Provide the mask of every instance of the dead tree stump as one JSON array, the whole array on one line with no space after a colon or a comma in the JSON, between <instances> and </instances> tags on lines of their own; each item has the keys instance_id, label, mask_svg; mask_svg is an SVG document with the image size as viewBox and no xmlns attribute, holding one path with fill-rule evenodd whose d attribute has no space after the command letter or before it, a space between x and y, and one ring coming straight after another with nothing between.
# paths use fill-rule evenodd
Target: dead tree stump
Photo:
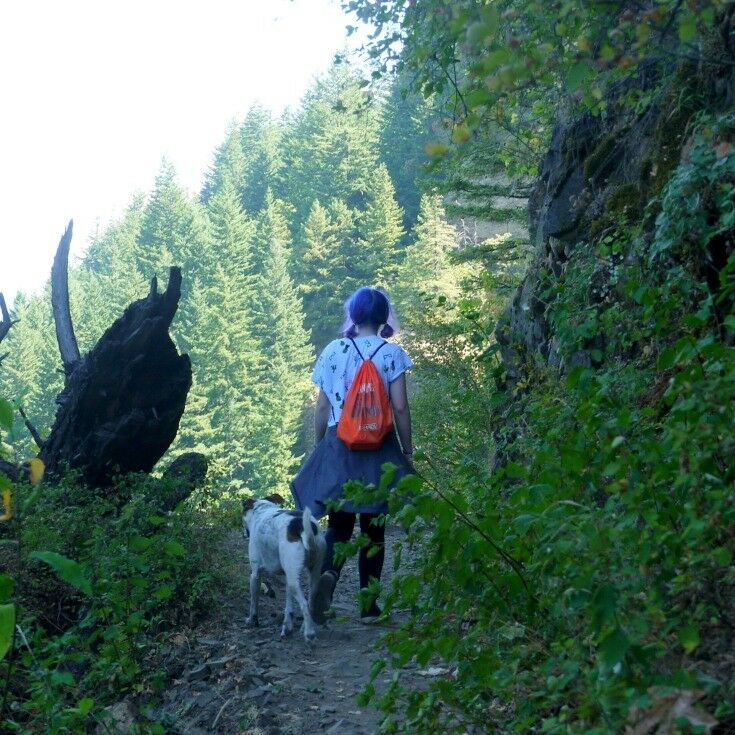
<instances>
[{"instance_id":1,"label":"dead tree stump","mask_svg":"<svg viewBox=\"0 0 735 735\"><path fill-rule=\"evenodd\" d=\"M58 473L66 467L79 470L87 484L98 487L108 486L115 474L140 471L149 473L174 440L184 408L192 377L188 355L180 355L168 332L180 298L181 273L179 268L171 268L168 285L165 292L159 294L155 277L148 296L131 304L117 321L107 330L89 353L72 364L63 390L57 398L58 408L55 422L39 454L49 473Z\"/></svg>"}]
</instances>

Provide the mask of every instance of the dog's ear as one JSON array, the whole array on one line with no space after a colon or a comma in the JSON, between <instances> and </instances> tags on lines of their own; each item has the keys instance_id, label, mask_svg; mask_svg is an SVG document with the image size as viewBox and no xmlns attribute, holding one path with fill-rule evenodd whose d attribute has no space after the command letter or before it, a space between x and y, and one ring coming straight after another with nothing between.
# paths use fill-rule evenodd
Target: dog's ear
<instances>
[{"instance_id":1,"label":"dog's ear","mask_svg":"<svg viewBox=\"0 0 735 735\"><path fill-rule=\"evenodd\" d=\"M254 507L256 499L252 497L248 498L244 498L242 501L242 505L243 513L246 513Z\"/></svg>"},{"instance_id":2,"label":"dog's ear","mask_svg":"<svg viewBox=\"0 0 735 735\"><path fill-rule=\"evenodd\" d=\"M281 506L285 505L285 499L277 493L273 493L273 494L266 496L264 499L268 501L277 505Z\"/></svg>"}]
</instances>

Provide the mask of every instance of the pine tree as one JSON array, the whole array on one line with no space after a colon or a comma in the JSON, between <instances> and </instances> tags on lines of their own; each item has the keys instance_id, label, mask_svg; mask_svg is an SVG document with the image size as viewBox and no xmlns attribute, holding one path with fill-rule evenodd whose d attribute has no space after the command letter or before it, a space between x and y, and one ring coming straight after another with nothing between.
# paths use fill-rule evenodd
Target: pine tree
<instances>
[{"instance_id":1,"label":"pine tree","mask_svg":"<svg viewBox=\"0 0 735 735\"><path fill-rule=\"evenodd\" d=\"M18 320L2 343L8 354L0 371L0 395L21 405L44 437L53 422L56 409L55 398L63 386L63 380L51 313L49 293L46 288L45 297L35 296L29 298L20 293L16 296L11 316ZM12 443L23 458L32 452L31 439L23 426L17 433L17 440Z\"/></svg>"},{"instance_id":2,"label":"pine tree","mask_svg":"<svg viewBox=\"0 0 735 735\"><path fill-rule=\"evenodd\" d=\"M446 221L441 197L436 194L425 194L421 199L417 222L412 234L413 241L406 249L405 257L399 271L398 283L395 291L400 310L409 323L417 324L422 321L423 310L421 295L429 296L435 303L438 297L444 297L451 302L459 295L460 268L452 264L450 255L457 246L457 233L453 226Z\"/></svg>"},{"instance_id":3,"label":"pine tree","mask_svg":"<svg viewBox=\"0 0 735 735\"><path fill-rule=\"evenodd\" d=\"M230 477L242 483L247 481L246 468L251 462L250 428L258 410L256 394L262 363L262 347L257 332L255 309L257 280L251 267L256 227L242 210L238 193L233 184L226 183L210 201L208 208L217 260L208 288L213 297L209 301L217 306L217 338L211 354L212 368L219 381L219 386L212 384L211 403L214 409L214 421L225 434L224 449L227 458Z\"/></svg>"},{"instance_id":4,"label":"pine tree","mask_svg":"<svg viewBox=\"0 0 735 735\"><path fill-rule=\"evenodd\" d=\"M326 76L318 80L306 94L301 109L294 117L285 135L284 148L284 173L283 196L296 207L296 225L301 226L306 218L314 198L325 203L335 198L344 200L350 208L360 208L364 206L371 176L378 164L378 151L379 109L373 99L360 87L358 75L341 65L334 65Z\"/></svg>"},{"instance_id":5,"label":"pine tree","mask_svg":"<svg viewBox=\"0 0 735 735\"><path fill-rule=\"evenodd\" d=\"M130 303L145 296L150 285L137 268L136 257L136 238L142 217L142 208L135 202L120 221L114 222L92 243L79 268L70 270L69 277L70 298L73 321L81 352L85 352L92 348L105 331L119 318Z\"/></svg>"},{"instance_id":6,"label":"pine tree","mask_svg":"<svg viewBox=\"0 0 735 735\"><path fill-rule=\"evenodd\" d=\"M293 454L301 415L310 389L309 370L313 356L304 322L303 306L288 272L288 256L289 242L274 236L268 241L269 248L258 275L257 290L259 297L256 312L258 321L257 328L263 352L268 358L258 384L259 417L255 430L254 442L258 450L254 457L252 470L255 482L261 489L284 489L293 472L296 459Z\"/></svg>"},{"instance_id":7,"label":"pine tree","mask_svg":"<svg viewBox=\"0 0 735 735\"><path fill-rule=\"evenodd\" d=\"M82 266L88 270L100 274L113 275L135 266L135 252L145 208L145 199L143 195L137 195L119 220L112 222L102 233L93 239L82 260Z\"/></svg>"},{"instance_id":8,"label":"pine tree","mask_svg":"<svg viewBox=\"0 0 735 735\"><path fill-rule=\"evenodd\" d=\"M255 226L242 210L239 195L232 181L223 180L221 187L209 199L207 207L212 245L201 257L198 280L181 326L181 343L190 354L194 373L194 382L182 424L178 449L207 446L207 453L221 466L224 479L235 488L248 484L247 470L251 463L251 426L258 408L253 396L260 377L261 351L254 320L255 276L250 272Z\"/></svg>"},{"instance_id":9,"label":"pine tree","mask_svg":"<svg viewBox=\"0 0 735 735\"><path fill-rule=\"evenodd\" d=\"M143 214L136 255L137 267L147 280L155 275L164 278L170 265L180 265L192 281L201 260L202 253L208 247L209 239L203 214L198 204L190 200L186 193L176 182L175 170L171 164L164 160L155 182L154 190ZM184 293L188 292L187 279L184 279Z\"/></svg>"},{"instance_id":10,"label":"pine tree","mask_svg":"<svg viewBox=\"0 0 735 735\"><path fill-rule=\"evenodd\" d=\"M438 124L439 120L434 100L408 91L409 81L399 76L393 82L384 106L379 145L381 159L386 165L396 190L396 199L404 214L404 227L409 230L415 222L418 214L422 183L428 177L422 168L429 160L424 149L429 142L444 134Z\"/></svg>"},{"instance_id":11,"label":"pine tree","mask_svg":"<svg viewBox=\"0 0 735 735\"><path fill-rule=\"evenodd\" d=\"M206 286L197 278L192 285L187 311L179 321L179 331L183 333L178 340L184 343L192 365L192 385L189 391L185 408L180 424L175 443L170 451L174 456L186 450L202 452L215 461L222 459L224 452L221 432L214 422L210 398L215 381L212 371L218 365L212 360L213 342L217 337L218 320Z\"/></svg>"},{"instance_id":12,"label":"pine tree","mask_svg":"<svg viewBox=\"0 0 735 735\"><path fill-rule=\"evenodd\" d=\"M227 132L225 140L215 151L214 161L205 177L205 182L200 197L202 202L206 204L214 194L221 190L224 184L228 184L237 188L241 186L246 174L247 161L243 149L241 131L237 126L233 125Z\"/></svg>"},{"instance_id":13,"label":"pine tree","mask_svg":"<svg viewBox=\"0 0 735 735\"><path fill-rule=\"evenodd\" d=\"M265 195L263 208L259 211L256 222L256 234L251 267L254 273L262 272L275 244L282 249L290 261L292 257L291 248L291 239L289 227L289 216L292 208L284 201L275 197L272 190L268 189Z\"/></svg>"},{"instance_id":14,"label":"pine tree","mask_svg":"<svg viewBox=\"0 0 735 735\"><path fill-rule=\"evenodd\" d=\"M303 228L299 253L297 275L299 284L298 289L303 298L306 323L312 334L312 339L318 350L336 336L336 325L339 319L341 308L341 292L336 286L347 281L347 273L341 248L343 243L338 226L332 219L328 210L315 201Z\"/></svg>"},{"instance_id":15,"label":"pine tree","mask_svg":"<svg viewBox=\"0 0 735 735\"><path fill-rule=\"evenodd\" d=\"M273 121L271 114L260 106L255 106L249 110L239 130L239 138L244 157L243 174L239 183L239 188L243 207L247 213L254 215L265 206L266 194L269 189L279 190L281 182L283 162L281 150L282 129Z\"/></svg>"},{"instance_id":16,"label":"pine tree","mask_svg":"<svg viewBox=\"0 0 735 735\"><path fill-rule=\"evenodd\" d=\"M395 200L395 191L386 166L382 163L371 178L369 185L367 205L359 217L360 240L359 245L362 255L365 283L389 288L394 280L400 256L399 244L404 233L402 226L403 214Z\"/></svg>"}]
</instances>

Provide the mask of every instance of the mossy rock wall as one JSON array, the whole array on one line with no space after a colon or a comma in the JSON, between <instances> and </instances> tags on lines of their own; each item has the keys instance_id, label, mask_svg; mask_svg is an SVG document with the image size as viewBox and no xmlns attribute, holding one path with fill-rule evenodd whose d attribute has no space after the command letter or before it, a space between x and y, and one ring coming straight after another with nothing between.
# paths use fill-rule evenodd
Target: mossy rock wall
<instances>
[{"instance_id":1,"label":"mossy rock wall","mask_svg":"<svg viewBox=\"0 0 735 735\"><path fill-rule=\"evenodd\" d=\"M551 285L563 275L571 260L578 254L589 258L601 236L627 223L655 215L645 205L662 190L685 151L689 128L700 112L721 110L733 104L733 65L735 55L729 45L729 31L723 27L714 31L704 50L714 58L728 58L728 63L719 65L686 61L666 77L666 68L644 63L640 76L608 98L605 116L587 113L576 117L561 113L528 202L530 240L535 251L533 263L495 330L509 384L514 384L530 364L540 362L561 369L569 366L559 354L559 343L541 305ZM649 94L652 102L642 111L625 102L630 89ZM590 362L578 354L574 361Z\"/></svg>"}]
</instances>

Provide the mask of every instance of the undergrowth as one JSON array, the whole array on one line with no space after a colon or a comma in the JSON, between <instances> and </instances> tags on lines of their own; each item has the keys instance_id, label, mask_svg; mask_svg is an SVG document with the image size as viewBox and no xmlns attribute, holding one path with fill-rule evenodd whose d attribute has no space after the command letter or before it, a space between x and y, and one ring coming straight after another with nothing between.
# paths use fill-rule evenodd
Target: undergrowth
<instances>
[{"instance_id":1,"label":"undergrowth","mask_svg":"<svg viewBox=\"0 0 735 735\"><path fill-rule=\"evenodd\" d=\"M152 702L166 682L155 666L156 653L167 632L177 626L192 624L210 605L220 584L215 547L221 533L202 510L209 490L200 490L171 513L161 511L156 499L163 481L142 475L125 478L104 495L85 488L71 476L59 483L32 487L20 484L14 490L15 518L3 527L1 552L5 573L0 579L2 592L17 605L17 626L11 651L0 666L3 732L54 734L85 731L105 720L104 707L132 694ZM140 732L163 733L162 727L154 722ZM42 560L53 562L56 575Z\"/></svg>"},{"instance_id":2,"label":"undergrowth","mask_svg":"<svg viewBox=\"0 0 735 735\"><path fill-rule=\"evenodd\" d=\"M392 516L408 530L405 544L417 551L413 568L398 574L386 595L386 608L410 610L410 621L382 639L389 656L375 665L374 677L387 665L395 669L391 686L379 695L370 683L362 699L376 701L386 714L383 731L421 733L478 731L612 734L651 716L654 728L680 704L667 732L711 732L713 717L723 723L735 722L735 613L735 467L731 461L735 448L735 252L733 248L735 157L731 152L732 118L700 118L685 157L641 223L622 222L595 242L579 243L559 281L546 289L547 315L564 371L531 363L527 379L502 392L503 366L482 358L493 349L467 352L473 383L482 385L482 394L473 398L459 371L420 399L428 408L416 423L462 409L465 422L474 416L466 405L490 407L497 454L483 464L476 448L488 443L486 410L475 410L473 426L459 437L426 435L417 460L422 477L405 478L390 498ZM442 672L419 691L403 687L400 669L410 662Z\"/></svg>"}]
</instances>

